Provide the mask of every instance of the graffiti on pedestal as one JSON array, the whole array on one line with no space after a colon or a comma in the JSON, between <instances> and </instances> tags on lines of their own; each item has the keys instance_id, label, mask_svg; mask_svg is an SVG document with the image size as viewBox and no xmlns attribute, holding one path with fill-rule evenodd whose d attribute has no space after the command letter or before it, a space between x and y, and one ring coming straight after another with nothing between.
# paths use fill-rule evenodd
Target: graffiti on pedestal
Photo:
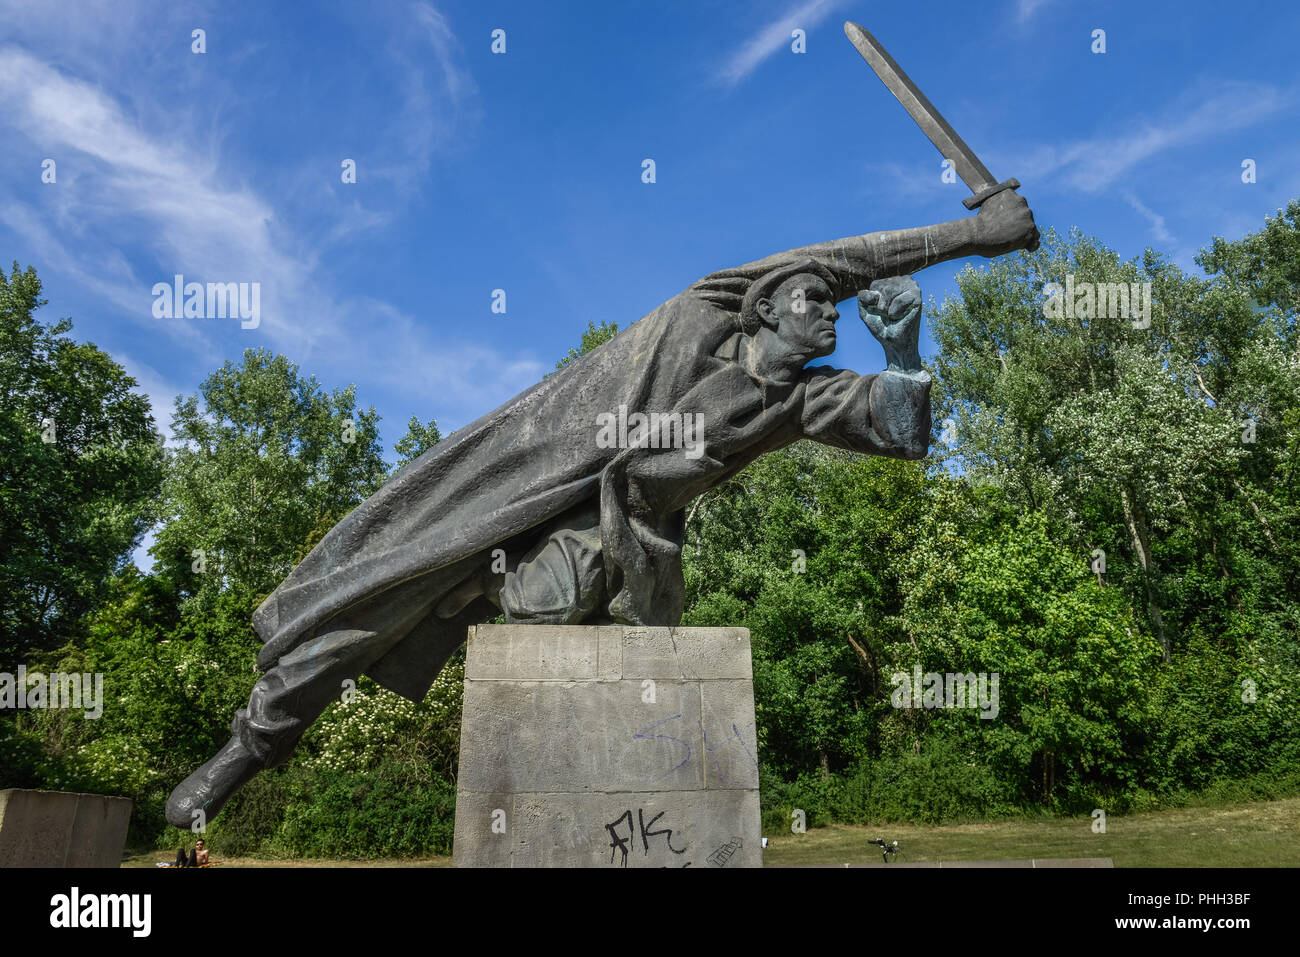
<instances>
[{"instance_id":1,"label":"graffiti on pedestal","mask_svg":"<svg viewBox=\"0 0 1300 957\"><path fill-rule=\"evenodd\" d=\"M743 846L743 840L739 837L733 836L732 840L715 849L706 859L709 864L718 867L724 867Z\"/></svg>"},{"instance_id":2,"label":"graffiti on pedestal","mask_svg":"<svg viewBox=\"0 0 1300 957\"><path fill-rule=\"evenodd\" d=\"M631 809L627 810L612 822L604 825L610 837L611 856L610 863L614 863L615 855L621 853L620 865L626 868L630 852L636 850L638 835L643 855L648 857L652 846L652 839L663 837L665 847L675 855L684 855L688 847L677 848L672 845L673 829L668 827L653 829L655 825L667 812L661 811L646 821L644 808L638 808L635 825ZM624 822L626 822L626 833L623 832Z\"/></svg>"},{"instance_id":3,"label":"graffiti on pedestal","mask_svg":"<svg viewBox=\"0 0 1300 957\"><path fill-rule=\"evenodd\" d=\"M662 719L644 727L632 735L633 740L649 740L654 739L670 741L681 747L684 753L680 761L671 767L649 778L647 783L653 784L674 774L689 763L696 750L685 740L668 734L652 733L673 721L683 719L680 713ZM717 756L724 745L719 745L717 749L712 745L701 719L697 722L702 748L698 751L703 762L705 753L711 758L715 774L719 783L726 784L727 780ZM738 748L755 769L759 766L757 759L746 744L739 727L732 721L731 726L732 736L725 739L725 748ZM750 730L755 726L751 721Z\"/></svg>"}]
</instances>

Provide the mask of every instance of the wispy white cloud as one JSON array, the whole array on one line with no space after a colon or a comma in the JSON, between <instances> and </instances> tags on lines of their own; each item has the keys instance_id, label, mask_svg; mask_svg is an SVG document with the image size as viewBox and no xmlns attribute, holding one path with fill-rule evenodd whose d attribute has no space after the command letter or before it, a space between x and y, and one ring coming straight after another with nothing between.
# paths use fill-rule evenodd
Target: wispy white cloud
<instances>
[{"instance_id":1,"label":"wispy white cloud","mask_svg":"<svg viewBox=\"0 0 1300 957\"><path fill-rule=\"evenodd\" d=\"M429 346L427 334L411 316L385 302L377 300L359 300L350 304L358 318L355 326L369 328L382 327L384 340L383 355L367 365L367 379L372 385L390 387L399 391L415 408L447 410L446 422L465 423L539 381L548 369L539 362L526 359L508 359L495 349L475 343L444 341L435 348Z\"/></svg>"},{"instance_id":2,"label":"wispy white cloud","mask_svg":"<svg viewBox=\"0 0 1300 957\"><path fill-rule=\"evenodd\" d=\"M392 182L408 192L417 186L429 171L434 155L443 150L453 150L466 141L483 116L477 105L478 88L471 73L461 64L461 45L445 16L427 2L414 2L391 24L394 34L386 49L387 64L398 72L403 98L378 139L386 144L383 157L372 157L364 174L370 179Z\"/></svg>"},{"instance_id":3,"label":"wispy white cloud","mask_svg":"<svg viewBox=\"0 0 1300 957\"><path fill-rule=\"evenodd\" d=\"M57 160L58 183L41 184L39 168L32 168L29 182L0 183L0 223L24 244L28 261L40 261L148 337L168 336L178 365L213 367L234 341L280 350L314 372L396 387L449 419L476 413L534 383L544 371L537 362L510 360L497 351L449 340L388 303L347 293L326 267L330 247L403 216L400 197L418 186L438 151L463 142L477 112L475 83L458 58L458 42L444 15L427 2L406 4L379 28L393 57L382 61L406 95L376 122L394 133L383 149L388 162L363 167L370 181L387 176L403 185L392 207L360 202L343 187L314 187L306 197L288 196L264 185L256 164L223 141L212 104L223 88L205 90L200 114L187 96L169 108L161 103L157 74L146 85L110 68L116 54L94 47L93 31L76 27L65 40L46 33L0 47L0 138ZM152 316L151 286L179 272L194 281L248 281L261 283L263 321L255 332L197 322L158 320ZM145 363L134 357L128 367L151 399L160 428L168 428L175 388ZM112 3L93 8L108 19Z\"/></svg>"},{"instance_id":4,"label":"wispy white cloud","mask_svg":"<svg viewBox=\"0 0 1300 957\"><path fill-rule=\"evenodd\" d=\"M461 104L478 90L471 75L460 67L457 61L459 46L454 34L444 15L427 3L415 3L413 10L415 21L424 33L433 49L437 62L442 70L445 90L454 103Z\"/></svg>"},{"instance_id":5,"label":"wispy white cloud","mask_svg":"<svg viewBox=\"0 0 1300 957\"><path fill-rule=\"evenodd\" d=\"M137 357L117 349L112 356L137 383L137 390L150 400L156 428L163 435L166 445L175 446L171 422L176 397L197 391L193 386L185 388Z\"/></svg>"},{"instance_id":6,"label":"wispy white cloud","mask_svg":"<svg viewBox=\"0 0 1300 957\"><path fill-rule=\"evenodd\" d=\"M1167 230L1165 217L1151 209L1139 200L1137 196L1130 192L1125 192L1124 197L1125 201L1149 223L1152 235L1159 241L1166 244L1171 244L1175 242L1175 237Z\"/></svg>"},{"instance_id":7,"label":"wispy white cloud","mask_svg":"<svg viewBox=\"0 0 1300 957\"><path fill-rule=\"evenodd\" d=\"M1025 23L1034 17L1038 11L1054 0L1015 0L1015 18L1018 23Z\"/></svg>"},{"instance_id":8,"label":"wispy white cloud","mask_svg":"<svg viewBox=\"0 0 1300 957\"><path fill-rule=\"evenodd\" d=\"M903 200L940 199L947 193L961 199L970 193L961 183L953 184L943 182L942 177L941 157L936 152L933 166L907 166L896 161L881 161L865 164L860 191L862 195L885 195Z\"/></svg>"},{"instance_id":9,"label":"wispy white cloud","mask_svg":"<svg viewBox=\"0 0 1300 957\"><path fill-rule=\"evenodd\" d=\"M836 8L844 5L845 0L807 0L754 34L729 56L719 70L716 78L723 83L733 86L741 82L754 72L763 61L792 42L792 31L797 28L810 31L824 20Z\"/></svg>"},{"instance_id":10,"label":"wispy white cloud","mask_svg":"<svg viewBox=\"0 0 1300 957\"><path fill-rule=\"evenodd\" d=\"M1144 162L1171 150L1182 149L1238 129L1244 129L1274 117L1296 101L1296 93L1256 84L1228 82L1216 84L1212 94L1200 83L1180 97L1156 120L1103 116L1104 129L1085 139L1039 147L1017 161L1018 176L1026 183L1051 181L1085 194L1097 194L1129 179Z\"/></svg>"},{"instance_id":11,"label":"wispy white cloud","mask_svg":"<svg viewBox=\"0 0 1300 957\"><path fill-rule=\"evenodd\" d=\"M39 253L41 261L64 275L106 304L121 312L131 314L147 314L150 306L146 285L140 280L118 250L104 250L102 255L89 262L69 249L64 237L57 235L54 227L63 222L66 215L56 210L52 221L49 209L42 210L30 203L11 197L0 205L0 222L20 239L27 250ZM178 327L170 330L188 339L191 345L199 346L201 339L195 331Z\"/></svg>"},{"instance_id":12,"label":"wispy white cloud","mask_svg":"<svg viewBox=\"0 0 1300 957\"><path fill-rule=\"evenodd\" d=\"M29 216L5 218L47 257L65 261L71 259L64 247L70 243L85 266L73 270L95 291L105 292L129 316L157 331L147 291L152 284L180 271L202 281L261 281L273 297L305 285L308 270L305 259L286 250L290 245L276 229L277 215L270 202L243 186L225 183L214 163L177 139L173 132L188 125L184 117L166 117L178 121L169 129L150 129L102 88L69 75L20 48L0 48L0 122L39 147L58 164L58 182L32 188L50 190L60 211L61 238ZM159 263L160 275L139 278L130 270L108 273L99 264L101 254L116 252L125 238L144 247ZM268 333L284 332L273 304Z\"/></svg>"}]
</instances>

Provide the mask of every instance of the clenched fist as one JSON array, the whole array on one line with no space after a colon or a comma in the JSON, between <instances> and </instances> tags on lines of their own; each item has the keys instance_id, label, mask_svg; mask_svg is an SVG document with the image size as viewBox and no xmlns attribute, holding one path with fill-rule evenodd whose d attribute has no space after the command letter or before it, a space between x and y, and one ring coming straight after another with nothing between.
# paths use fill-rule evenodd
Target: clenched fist
<instances>
[{"instance_id":1,"label":"clenched fist","mask_svg":"<svg viewBox=\"0 0 1300 957\"><path fill-rule=\"evenodd\" d=\"M1038 246L1040 235L1036 227L1033 215L1026 200L1008 188L996 194L982 204L975 219L975 247L978 254L990 258L1021 249L1033 252Z\"/></svg>"},{"instance_id":2,"label":"clenched fist","mask_svg":"<svg viewBox=\"0 0 1300 957\"><path fill-rule=\"evenodd\" d=\"M871 333L882 345L889 370L914 373L921 369L918 345L922 302L919 286L909 275L876 280L858 294L859 314Z\"/></svg>"}]
</instances>

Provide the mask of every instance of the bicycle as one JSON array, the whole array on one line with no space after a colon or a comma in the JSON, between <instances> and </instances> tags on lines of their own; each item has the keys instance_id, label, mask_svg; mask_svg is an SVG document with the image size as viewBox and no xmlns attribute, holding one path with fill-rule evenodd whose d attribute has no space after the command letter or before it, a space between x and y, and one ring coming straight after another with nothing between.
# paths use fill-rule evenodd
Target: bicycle
<instances>
[{"instance_id":1,"label":"bicycle","mask_svg":"<svg viewBox=\"0 0 1300 957\"><path fill-rule=\"evenodd\" d=\"M879 838L867 841L869 844L876 845L882 849L882 859L886 864L890 863L890 855L897 855L902 852L899 846L899 842L896 840L891 843L887 843L882 839Z\"/></svg>"}]
</instances>

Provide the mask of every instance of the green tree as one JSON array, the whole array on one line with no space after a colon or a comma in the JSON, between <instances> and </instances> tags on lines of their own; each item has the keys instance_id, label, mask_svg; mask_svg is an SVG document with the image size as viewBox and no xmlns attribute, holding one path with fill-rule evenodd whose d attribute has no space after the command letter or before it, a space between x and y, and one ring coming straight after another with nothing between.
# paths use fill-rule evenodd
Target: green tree
<instances>
[{"instance_id":1,"label":"green tree","mask_svg":"<svg viewBox=\"0 0 1300 957\"><path fill-rule=\"evenodd\" d=\"M1208 248L1201 251L1196 260L1208 273L1223 275L1230 284L1247 292L1259 304L1276 306L1291 317L1290 329L1294 330L1294 320L1300 312L1300 199L1293 199L1284 210L1279 208L1276 216L1266 218L1264 228L1235 242L1216 237Z\"/></svg>"},{"instance_id":2,"label":"green tree","mask_svg":"<svg viewBox=\"0 0 1300 957\"><path fill-rule=\"evenodd\" d=\"M594 321L589 321L587 330L582 333L579 348L575 349L571 348L566 356L559 361L556 366L556 371L564 368L571 362L604 344L615 336L619 330L618 324L610 322L603 322L599 327L595 326Z\"/></svg>"},{"instance_id":3,"label":"green tree","mask_svg":"<svg viewBox=\"0 0 1300 957\"><path fill-rule=\"evenodd\" d=\"M78 620L103 593L110 575L124 564L150 523L165 458L146 398L130 392L137 384L111 357L90 343L78 343L66 335L72 324L67 318L47 327L32 317L42 304L41 283L32 267L21 273L16 261L8 278L0 271L0 660L12 662L21 655L61 644Z\"/></svg>"},{"instance_id":4,"label":"green tree","mask_svg":"<svg viewBox=\"0 0 1300 957\"><path fill-rule=\"evenodd\" d=\"M906 674L919 664L923 672L999 675L998 708L986 718L971 710L896 710L887 716L883 738L949 737L962 741L1024 801L1078 808L1123 788L1135 771L1129 755L1146 745L1152 681L1160 655L1157 642L1135 628L1124 599L1117 590L1102 588L1070 551L1054 541L1042 514L1008 515L999 503L1000 495L977 492L956 481L938 493L903 564L904 611L896 621L906 639L891 645L893 667Z\"/></svg>"},{"instance_id":5,"label":"green tree","mask_svg":"<svg viewBox=\"0 0 1300 957\"><path fill-rule=\"evenodd\" d=\"M228 362L202 382L198 395L178 398L172 427L179 445L162 492L162 523L151 551L163 572L179 583L195 611L210 607L217 594L235 590L248 602L271 591L301 557L300 545L325 523L332 524L379 487L386 478L374 409L357 410L354 386L325 393L314 377L304 378L286 358L250 348L239 365Z\"/></svg>"},{"instance_id":6,"label":"green tree","mask_svg":"<svg viewBox=\"0 0 1300 957\"><path fill-rule=\"evenodd\" d=\"M1295 481L1300 469L1300 253L1300 202L1299 198L1267 220L1263 229L1232 243L1218 237L1196 259L1215 278L1217 285L1239 302L1249 299L1250 310L1237 308L1238 325L1246 330L1243 344L1221 364L1225 372L1209 385L1213 401L1235 416L1245 453L1228 481L1230 497L1255 553L1271 559L1254 568L1263 595L1274 595L1273 608L1300 600L1295 575L1281 580L1262 565L1300 568L1300 485Z\"/></svg>"},{"instance_id":7,"label":"green tree","mask_svg":"<svg viewBox=\"0 0 1300 957\"><path fill-rule=\"evenodd\" d=\"M806 441L766 456L699 499L690 514L683 553L687 590L686 625L745 626L751 629L760 756L765 765L786 777L812 771L822 776L843 769L876 747L875 725L889 702L887 674L883 675L888 637L880 623L901 610L895 571L924 505L925 470L923 465L849 453Z\"/></svg>"},{"instance_id":8,"label":"green tree","mask_svg":"<svg viewBox=\"0 0 1300 957\"><path fill-rule=\"evenodd\" d=\"M399 457L395 468L400 468L417 458L426 451L436 445L442 438L435 419L430 419L427 425L422 425L418 417L413 415L409 421L406 435L394 445Z\"/></svg>"},{"instance_id":9,"label":"green tree","mask_svg":"<svg viewBox=\"0 0 1300 957\"><path fill-rule=\"evenodd\" d=\"M947 454L971 483L1000 489L1017 515L1040 514L1050 539L1074 557L1076 571L1094 565L1097 586L1125 594L1140 629L1158 639L1165 665L1150 674L1148 735L1123 767L1092 748L1093 768L1110 763L1112 779L1161 791L1206 785L1210 774L1253 774L1296 749L1296 735L1286 724L1295 704L1286 690L1296 679L1297 605L1296 471L1300 417L1300 366L1293 309L1295 210L1235 244L1218 240L1199 260L1217 273L1205 278L1187 275L1152 250L1125 264L1095 239L1051 233L1036 254L1009 258L958 276L961 295L938 308L932 327L942 351L935 361L942 418L952 418L958 438ZM1150 327L1117 318L1049 315L1042 305L1045 286L1069 276L1079 283L1150 282L1153 302ZM1074 781L1085 780L1081 740L1076 737ZM1243 681L1259 701L1243 708ZM1112 609L1105 617L1109 634L1119 612Z\"/></svg>"},{"instance_id":10,"label":"green tree","mask_svg":"<svg viewBox=\"0 0 1300 957\"><path fill-rule=\"evenodd\" d=\"M1284 455L1279 430L1262 434L1284 418L1296 395L1276 326L1230 283L1188 276L1152 250L1125 264L1099 242L1076 233L1066 239L1051 230L1038 251L959 273L960 298L947 300L933 316L932 329L941 351L935 361L941 419L952 419L959 440L949 454L973 481L999 484L1020 508L1042 512L1071 542L1083 564L1098 548L1106 552L1107 581L1123 587L1143 612L1167 659L1205 602L1187 601L1187 575L1203 576L1206 560L1215 568L1223 602L1251 583L1243 571L1258 553L1252 539L1283 548L1263 511L1259 467L1268 456ZM1150 283L1153 303L1149 329L1125 318L1050 316L1044 306L1044 289L1073 275L1075 283ZM1263 442L1253 447L1243 442L1243 420L1258 417Z\"/></svg>"}]
</instances>

